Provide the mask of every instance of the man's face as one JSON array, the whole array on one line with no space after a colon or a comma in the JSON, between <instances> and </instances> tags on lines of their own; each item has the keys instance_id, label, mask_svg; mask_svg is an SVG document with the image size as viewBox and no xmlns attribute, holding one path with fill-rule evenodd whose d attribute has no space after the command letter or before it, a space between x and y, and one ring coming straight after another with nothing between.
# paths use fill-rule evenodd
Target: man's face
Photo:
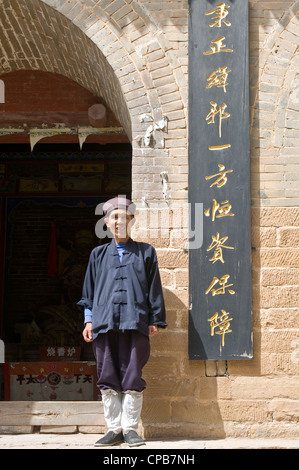
<instances>
[{"instance_id":1,"label":"man's face","mask_svg":"<svg viewBox=\"0 0 299 470\"><path fill-rule=\"evenodd\" d=\"M133 224L134 219L132 215L128 213L125 209L116 209L111 212L105 220L106 224L110 229L114 238L121 240L127 240L129 236L130 229Z\"/></svg>"}]
</instances>

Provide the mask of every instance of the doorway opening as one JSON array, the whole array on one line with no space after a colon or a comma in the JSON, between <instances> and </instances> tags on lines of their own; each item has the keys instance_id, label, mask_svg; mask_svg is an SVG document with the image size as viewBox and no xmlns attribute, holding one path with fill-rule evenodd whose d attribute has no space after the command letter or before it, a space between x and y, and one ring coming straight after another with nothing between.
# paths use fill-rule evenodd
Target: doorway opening
<instances>
[{"instance_id":1,"label":"doorway opening","mask_svg":"<svg viewBox=\"0 0 299 470\"><path fill-rule=\"evenodd\" d=\"M115 108L119 90L108 96L109 84L103 79L100 88L95 87L96 77L85 88L77 76L77 81L60 74L38 70L16 70L0 75L5 87L4 101L0 103L0 326L0 337L5 346L5 364L0 369L1 399L17 401L97 400L95 365L91 364L94 359L90 345L82 341L83 317L75 303L81 298L83 279L90 252L97 245L106 242L95 237L96 205L118 194L131 195L131 167L132 151L128 137L111 107Z\"/></svg>"},{"instance_id":2,"label":"doorway opening","mask_svg":"<svg viewBox=\"0 0 299 470\"><path fill-rule=\"evenodd\" d=\"M89 361L94 361L91 345L84 342L82 337L83 317L76 304L80 300L85 272L91 250L99 244L106 243L109 239L99 240L95 234L95 226L99 216L95 216L95 209L98 204L118 194L131 195L131 144L84 144L81 151L78 144L37 144L32 153L29 144L9 144L0 146L0 198L1 230L0 248L2 262L0 269L1 303L0 307L1 335L5 345L5 364L1 400L89 400L95 398L95 370L90 367Z\"/></svg>"}]
</instances>

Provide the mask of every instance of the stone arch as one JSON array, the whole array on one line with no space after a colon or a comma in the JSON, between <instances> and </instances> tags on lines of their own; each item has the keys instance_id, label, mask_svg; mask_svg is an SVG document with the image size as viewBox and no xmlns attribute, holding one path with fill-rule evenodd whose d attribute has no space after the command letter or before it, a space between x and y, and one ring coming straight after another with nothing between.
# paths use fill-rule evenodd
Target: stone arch
<instances>
[{"instance_id":1,"label":"stone arch","mask_svg":"<svg viewBox=\"0 0 299 470\"><path fill-rule=\"evenodd\" d=\"M41 70L60 74L72 79L103 99L116 115L127 133L128 137L131 138L131 123L127 105L118 80L113 70L103 54L75 24L39 0L21 1L14 1L2 0L0 7L0 21L3 35L0 74L20 70Z\"/></svg>"},{"instance_id":2,"label":"stone arch","mask_svg":"<svg viewBox=\"0 0 299 470\"><path fill-rule=\"evenodd\" d=\"M260 129L259 136L252 140L256 149L261 149L259 152L272 150L278 164L282 164L281 177L283 184L283 190L281 184L276 196L283 200L287 197L290 205L291 198L298 200L298 193L294 192L293 173L287 167L290 157L295 156L298 151L298 145L294 139L297 135L296 123L299 119L299 80L298 67L299 63L297 51L299 44L298 22L296 18L299 10L299 1L297 0L276 24L273 31L266 40L259 57L260 78L255 98L253 119L259 119L259 125ZM269 193L265 190L262 194L267 198ZM277 187L273 181L273 191ZM295 121L294 126L291 121Z\"/></svg>"},{"instance_id":3,"label":"stone arch","mask_svg":"<svg viewBox=\"0 0 299 470\"><path fill-rule=\"evenodd\" d=\"M260 74L257 72L253 78L253 84L256 88L256 92L253 100L254 102L254 108L256 108L256 104L258 100L258 92L263 92L263 86L265 83L263 79L264 74L268 72L271 67L275 66L273 58L273 56L279 59L288 61L291 60L283 55L288 50L284 41L284 34L293 34L298 36L297 29L298 31L298 23L296 26L295 22L299 9L299 0L296 0L292 6L286 11L280 20L277 20L277 22L273 29L273 32L266 38L264 43L260 50L258 66L260 70ZM285 69L285 75L291 69L289 67ZM296 47L293 48L296 52ZM256 87L259 83L259 88Z\"/></svg>"},{"instance_id":4,"label":"stone arch","mask_svg":"<svg viewBox=\"0 0 299 470\"><path fill-rule=\"evenodd\" d=\"M186 137L187 120L186 115L187 91L187 81L175 51L160 27L157 20L141 0L123 0L122 2L102 0L97 2L77 0L2 0L0 7L0 25L4 34L2 59L0 65L3 73L20 69L35 69L56 72L70 77L89 90L102 97L121 123L133 145L133 160L140 155L139 148L143 146L145 136L156 128L155 123L165 119L167 113L171 113L170 120L180 119L179 129L171 123L169 133L166 125L152 140L149 151L165 149L164 154L156 152L158 158L168 156L167 148L181 148L177 155L186 157L187 142ZM163 164L163 170L175 171L171 168L170 159ZM164 9L170 13L169 4L165 4ZM152 123L142 118L145 114ZM185 8L186 22L189 11ZM154 165L159 173L162 169ZM135 198L140 196L136 193Z\"/></svg>"},{"instance_id":5,"label":"stone arch","mask_svg":"<svg viewBox=\"0 0 299 470\"><path fill-rule=\"evenodd\" d=\"M95 42L115 71L119 73L119 68L128 65L130 60L134 65L135 69L140 72L147 70L151 72L148 66L149 58L144 56L157 49L156 44L163 51L168 61L168 65L172 67L173 72L183 86L187 86L187 80L180 69L180 65L177 59L170 43L159 25L157 20L146 5L140 0L134 0L119 2L109 2L105 0L100 0L96 6L90 6L90 2L79 1L73 2L65 0L60 2L53 0L39 0L52 7L67 17ZM122 75L118 73L121 81Z\"/></svg>"},{"instance_id":6,"label":"stone arch","mask_svg":"<svg viewBox=\"0 0 299 470\"><path fill-rule=\"evenodd\" d=\"M267 36L263 44L260 48L260 52L258 58L258 64L255 65L260 69L260 73L254 73L255 68L252 66L252 78L253 108L255 108L258 100L258 92L262 91L263 85L263 80L262 80L266 65L269 65L273 51L277 52L277 46L280 38L283 33L288 27L296 17L299 10L299 0L296 0L292 6L286 11L280 20L277 20L277 22L273 28L273 32ZM282 47L279 56L283 56L284 47Z\"/></svg>"},{"instance_id":7,"label":"stone arch","mask_svg":"<svg viewBox=\"0 0 299 470\"><path fill-rule=\"evenodd\" d=\"M179 110L185 115L181 118L184 122L181 126L186 130L187 81L181 66L171 45L155 20L146 7L140 0L117 2L109 2L105 0L100 0L95 6L91 2L73 1L40 0L40 3L46 4L61 13L82 31L101 51L110 65L119 81L132 123L132 139L133 147L137 148L136 157L143 138L149 130L151 126L147 120L140 117L148 114L147 118L155 122L163 120L166 113ZM187 148L186 135L180 136L179 130L174 138L171 134L158 135L154 147L168 149L167 141L176 138L177 147ZM186 20L188 12L186 7Z\"/></svg>"}]
</instances>

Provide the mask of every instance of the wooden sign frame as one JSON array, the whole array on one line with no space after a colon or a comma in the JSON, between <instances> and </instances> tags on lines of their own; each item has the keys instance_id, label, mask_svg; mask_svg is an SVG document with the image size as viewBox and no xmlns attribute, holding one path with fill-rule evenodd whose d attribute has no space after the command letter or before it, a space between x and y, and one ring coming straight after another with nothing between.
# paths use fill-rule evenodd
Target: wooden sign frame
<instances>
[{"instance_id":1,"label":"wooden sign frame","mask_svg":"<svg viewBox=\"0 0 299 470\"><path fill-rule=\"evenodd\" d=\"M195 212L197 204L203 204L202 236L203 242L200 248L189 246L189 287L190 291L189 330L189 358L193 360L208 359L252 359L251 286L251 248L250 183L248 38L248 0L243 0L189 0L189 203L191 212Z\"/></svg>"}]
</instances>

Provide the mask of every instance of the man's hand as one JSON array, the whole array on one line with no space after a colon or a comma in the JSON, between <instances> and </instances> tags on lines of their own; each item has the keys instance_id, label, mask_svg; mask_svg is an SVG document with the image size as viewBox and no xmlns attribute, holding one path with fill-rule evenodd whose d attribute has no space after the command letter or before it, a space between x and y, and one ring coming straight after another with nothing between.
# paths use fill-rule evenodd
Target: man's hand
<instances>
[{"instance_id":1,"label":"man's hand","mask_svg":"<svg viewBox=\"0 0 299 470\"><path fill-rule=\"evenodd\" d=\"M149 325L149 336L152 337L158 334L159 332L158 326L156 325Z\"/></svg>"},{"instance_id":2,"label":"man's hand","mask_svg":"<svg viewBox=\"0 0 299 470\"><path fill-rule=\"evenodd\" d=\"M83 337L86 342L92 342L92 324L91 322L87 322L85 325L85 327L82 333Z\"/></svg>"}]
</instances>

